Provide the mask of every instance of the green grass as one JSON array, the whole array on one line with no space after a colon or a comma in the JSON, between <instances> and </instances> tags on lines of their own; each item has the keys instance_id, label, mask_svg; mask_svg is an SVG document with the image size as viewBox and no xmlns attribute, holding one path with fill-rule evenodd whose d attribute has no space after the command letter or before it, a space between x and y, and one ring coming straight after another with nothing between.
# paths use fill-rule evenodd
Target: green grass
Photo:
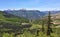
<instances>
[{"instance_id":1,"label":"green grass","mask_svg":"<svg viewBox=\"0 0 60 37\"><path fill-rule=\"evenodd\" d=\"M29 32L25 32L22 34L18 35L18 37L50 37L45 34L41 32L39 32L39 36L34 35ZM11 34L5 33L4 32L3 37L14 37L14 34ZM51 36L54 37L59 37L60 35L59 35L55 33L51 33Z\"/></svg>"}]
</instances>

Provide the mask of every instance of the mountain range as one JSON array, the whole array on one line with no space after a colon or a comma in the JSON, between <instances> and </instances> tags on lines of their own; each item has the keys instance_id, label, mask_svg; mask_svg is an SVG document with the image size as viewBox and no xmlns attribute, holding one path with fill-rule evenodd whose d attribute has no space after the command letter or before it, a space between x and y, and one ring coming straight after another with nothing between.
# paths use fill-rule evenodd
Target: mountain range
<instances>
[{"instance_id":1,"label":"mountain range","mask_svg":"<svg viewBox=\"0 0 60 37\"><path fill-rule=\"evenodd\" d=\"M15 16L22 17L30 19L39 19L43 16L47 15L49 11L45 11L33 10L25 10L21 9L23 10L4 10L5 13L11 14ZM51 11L50 10L51 14L56 14L60 13L60 11Z\"/></svg>"},{"instance_id":2,"label":"mountain range","mask_svg":"<svg viewBox=\"0 0 60 37\"><path fill-rule=\"evenodd\" d=\"M46 15L46 13L42 12L41 12L38 10L6 10L3 12L10 14L12 14L19 17L22 17L30 19L35 19L42 18L40 17Z\"/></svg>"}]
</instances>

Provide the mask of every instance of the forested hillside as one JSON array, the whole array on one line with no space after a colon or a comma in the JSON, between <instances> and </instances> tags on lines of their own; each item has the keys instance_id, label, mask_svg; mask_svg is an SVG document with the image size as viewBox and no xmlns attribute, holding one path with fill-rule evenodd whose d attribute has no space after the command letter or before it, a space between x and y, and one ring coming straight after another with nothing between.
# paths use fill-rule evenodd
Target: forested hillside
<instances>
[{"instance_id":1,"label":"forested hillside","mask_svg":"<svg viewBox=\"0 0 60 37\"><path fill-rule=\"evenodd\" d=\"M13 14L5 12L6 11L0 11L0 37L49 37L49 36L52 37L59 37L60 35L60 29L59 31L60 27L60 25L59 21L60 23L59 19L60 21L59 15L60 17L59 12L57 14L55 13L50 14L52 15L48 14L45 16L41 16L41 18L37 19L28 19L24 17L19 17ZM49 12L48 11L48 13L49 13ZM51 16L51 17L50 18L50 16ZM55 21L56 21L56 22L55 23ZM56 25L56 23L57 23L57 24ZM50 26L51 26L51 27L50 28ZM43 35L44 36L42 36L42 35Z\"/></svg>"}]
</instances>

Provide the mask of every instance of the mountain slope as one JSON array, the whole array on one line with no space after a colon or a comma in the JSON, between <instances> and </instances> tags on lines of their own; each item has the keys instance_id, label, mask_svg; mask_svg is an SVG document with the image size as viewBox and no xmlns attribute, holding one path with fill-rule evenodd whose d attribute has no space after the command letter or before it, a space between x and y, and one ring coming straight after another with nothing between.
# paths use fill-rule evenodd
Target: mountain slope
<instances>
[{"instance_id":1,"label":"mountain slope","mask_svg":"<svg viewBox=\"0 0 60 37\"><path fill-rule=\"evenodd\" d=\"M29 20L25 18L21 17L20 18L11 14L6 13L2 11L0 11L0 24L6 22L4 23L9 23L13 24L18 25L23 22L29 22Z\"/></svg>"}]
</instances>

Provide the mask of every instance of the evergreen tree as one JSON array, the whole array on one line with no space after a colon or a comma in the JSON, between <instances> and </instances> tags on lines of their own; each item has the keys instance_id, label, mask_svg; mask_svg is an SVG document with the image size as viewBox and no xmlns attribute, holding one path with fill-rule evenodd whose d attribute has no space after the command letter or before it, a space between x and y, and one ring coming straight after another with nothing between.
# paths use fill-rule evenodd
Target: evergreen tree
<instances>
[{"instance_id":1,"label":"evergreen tree","mask_svg":"<svg viewBox=\"0 0 60 37\"><path fill-rule=\"evenodd\" d=\"M44 18L42 16L42 32L44 32Z\"/></svg>"},{"instance_id":2,"label":"evergreen tree","mask_svg":"<svg viewBox=\"0 0 60 37\"><path fill-rule=\"evenodd\" d=\"M49 10L48 18L48 22L47 25L48 23L47 28L47 35L51 35L50 34L52 31L53 33L51 25L52 23L51 24L52 19L51 21L51 15L49 14L51 14Z\"/></svg>"}]
</instances>

